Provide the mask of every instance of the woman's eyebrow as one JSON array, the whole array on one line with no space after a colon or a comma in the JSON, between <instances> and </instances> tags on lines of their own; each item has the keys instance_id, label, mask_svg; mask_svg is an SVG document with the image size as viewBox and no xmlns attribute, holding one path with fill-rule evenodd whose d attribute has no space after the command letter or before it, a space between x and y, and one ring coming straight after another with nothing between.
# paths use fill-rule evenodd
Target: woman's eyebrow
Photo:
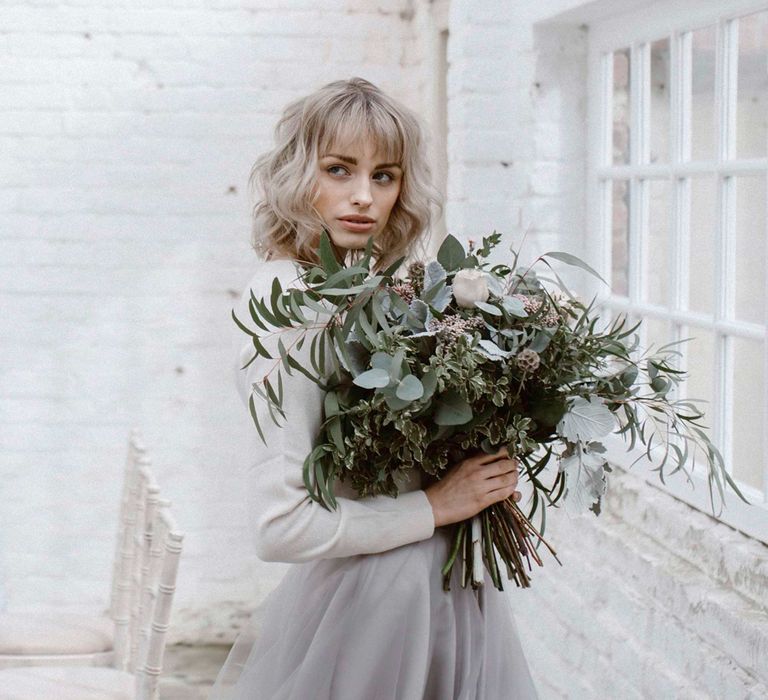
<instances>
[{"instance_id":1,"label":"woman's eyebrow","mask_svg":"<svg viewBox=\"0 0 768 700\"><path fill-rule=\"evenodd\" d=\"M329 153L322 157L334 157L345 162L349 163L353 165L357 165L357 159L355 158L338 154ZM375 166L376 169L380 168L391 167L396 167L401 168L400 163L394 162L392 163L385 163Z\"/></svg>"}]
</instances>

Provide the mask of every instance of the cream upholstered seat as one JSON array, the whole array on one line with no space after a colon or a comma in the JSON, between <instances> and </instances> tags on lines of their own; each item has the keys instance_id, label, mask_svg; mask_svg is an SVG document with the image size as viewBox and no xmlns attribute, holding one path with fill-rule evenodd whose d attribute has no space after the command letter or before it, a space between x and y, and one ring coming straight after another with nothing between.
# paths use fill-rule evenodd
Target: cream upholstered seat
<instances>
[{"instance_id":1,"label":"cream upholstered seat","mask_svg":"<svg viewBox=\"0 0 768 700\"><path fill-rule=\"evenodd\" d=\"M140 482L149 495L146 499L147 506L141 516L141 539L144 543L135 559L134 572L138 574L138 585L129 590L133 595L118 595L116 607L116 639L112 667L81 666L25 666L0 670L0 699L5 700L157 700L159 676L161 672L167 632L183 538L170 512L170 502L159 500L157 487L147 466L140 464Z\"/></svg>"},{"instance_id":2,"label":"cream upholstered seat","mask_svg":"<svg viewBox=\"0 0 768 700\"><path fill-rule=\"evenodd\" d=\"M132 430L129 437L124 472L115 556L113 563L110 606L110 615L63 614L53 610L32 613L20 612L0 613L0 669L10 667L53 664L104 666L113 664L115 638L122 633L115 619L117 601L120 594L129 594L130 587L136 580L133 576L134 561L138 552L135 544L140 541L136 531L140 524L141 514L146 507L142 500L147 498L147 491L141 488L140 466L146 463L145 451L137 430Z\"/></svg>"},{"instance_id":3,"label":"cream upholstered seat","mask_svg":"<svg viewBox=\"0 0 768 700\"><path fill-rule=\"evenodd\" d=\"M90 654L105 658L104 664L97 663L93 665L108 665L112 655L114 631L114 622L106 616L100 617L85 616L71 613L38 613L34 614L18 613L0 614L0 649L5 662L12 658L17 658L23 662L24 657L37 661L45 660L56 661L58 657L70 656L77 657Z\"/></svg>"},{"instance_id":4,"label":"cream upholstered seat","mask_svg":"<svg viewBox=\"0 0 768 700\"><path fill-rule=\"evenodd\" d=\"M133 674L111 668L82 666L72 667L27 667L8 669L0 672L0 697L4 700L80 700L133 700L135 693L134 687L135 681Z\"/></svg>"}]
</instances>

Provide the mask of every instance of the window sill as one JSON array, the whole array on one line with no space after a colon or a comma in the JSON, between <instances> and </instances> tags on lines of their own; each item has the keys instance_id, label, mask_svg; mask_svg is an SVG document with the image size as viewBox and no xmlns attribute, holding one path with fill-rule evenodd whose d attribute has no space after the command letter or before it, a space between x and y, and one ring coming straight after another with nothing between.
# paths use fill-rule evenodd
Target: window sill
<instances>
[{"instance_id":1,"label":"window sill","mask_svg":"<svg viewBox=\"0 0 768 700\"><path fill-rule=\"evenodd\" d=\"M768 506L759 490L740 484L740 489L751 505L746 504L728 487L725 493L725 503L721 506L718 492L714 492L715 510L713 514L706 472L699 464L693 470L688 464L686 468L692 473L690 482L682 470L673 475L669 473L673 468L671 461L665 468L664 484L660 481L658 471L651 471L657 466L646 458L642 449L636 449L631 452L627 450L628 443L618 436L611 436L603 441L610 456L609 462L635 474L651 485L665 491L677 499L763 543L768 545Z\"/></svg>"}]
</instances>

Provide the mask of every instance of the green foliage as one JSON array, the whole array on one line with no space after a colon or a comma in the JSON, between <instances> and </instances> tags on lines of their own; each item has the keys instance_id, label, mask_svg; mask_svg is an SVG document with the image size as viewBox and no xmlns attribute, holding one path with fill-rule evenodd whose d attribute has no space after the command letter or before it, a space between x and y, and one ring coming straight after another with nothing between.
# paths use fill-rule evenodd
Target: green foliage
<instances>
[{"instance_id":1,"label":"green foliage","mask_svg":"<svg viewBox=\"0 0 768 700\"><path fill-rule=\"evenodd\" d=\"M466 253L460 242L453 236L449 234L444 240L437 254L437 261L448 271L455 271L460 267L466 257Z\"/></svg>"},{"instance_id":2,"label":"green foliage","mask_svg":"<svg viewBox=\"0 0 768 700\"><path fill-rule=\"evenodd\" d=\"M503 446L520 459L534 491L529 518L540 512L543 533L545 507L556 505L561 498L598 513L609 467L599 439L612 432L624 436L630 449L643 444L647 457L657 459L659 478L685 468L697 454L706 458L711 482L723 498L726 484L744 499L723 465L721 454L703 431L702 414L692 401L675 401L676 389L684 378L675 344L638 356L636 329L623 316L604 328L592 302L585 305L566 288L547 259L574 266L600 277L590 266L569 253L549 252L536 260L551 272L564 296L552 290L533 267L520 268L515 250L510 265L497 265L488 271L484 261L502 238L495 230L469 256L456 238L448 235L434 260L410 266L410 276L395 278L402 260L379 275L370 274L371 240L361 263L347 267L338 263L325 230L320 238L319 265L305 270L296 288L284 290L275 278L267 299L250 298L251 327L233 314L234 321L252 340L256 357L275 358L276 377L265 377L254 385L249 407L259 435L266 442L255 401L265 402L272 422L291 420L283 412L283 372L302 374L326 390L321 431L304 464L304 481L312 498L327 508L334 508L333 486L336 479L350 482L360 495L397 495L399 478L416 469L429 478L440 478L448 467L479 448L493 453ZM486 271L489 294L470 309L458 307L451 290L456 273L468 268ZM267 337L287 331L298 332L297 341L288 347L279 339L276 352L267 351ZM309 333L307 367L294 357ZM555 460L559 469L548 483L546 466Z\"/></svg>"}]
</instances>

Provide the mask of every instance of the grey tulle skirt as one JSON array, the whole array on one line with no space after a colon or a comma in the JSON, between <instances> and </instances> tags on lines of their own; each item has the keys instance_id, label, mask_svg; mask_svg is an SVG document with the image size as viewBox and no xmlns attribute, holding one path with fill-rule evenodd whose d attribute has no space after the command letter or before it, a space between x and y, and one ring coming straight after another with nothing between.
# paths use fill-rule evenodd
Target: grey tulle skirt
<instances>
[{"instance_id":1,"label":"grey tulle skirt","mask_svg":"<svg viewBox=\"0 0 768 700\"><path fill-rule=\"evenodd\" d=\"M537 695L522 648L507 593L495 590L486 572L486 584L476 591L459 586L459 566L455 566L450 592L443 591L440 570L445 561L449 543L448 531L439 527L432 538L376 554L318 560L291 566L280 584L265 599L252 618L260 621L257 635L255 622L244 627L218 676L208 700L534 700ZM511 595L525 595L510 582Z\"/></svg>"}]
</instances>

